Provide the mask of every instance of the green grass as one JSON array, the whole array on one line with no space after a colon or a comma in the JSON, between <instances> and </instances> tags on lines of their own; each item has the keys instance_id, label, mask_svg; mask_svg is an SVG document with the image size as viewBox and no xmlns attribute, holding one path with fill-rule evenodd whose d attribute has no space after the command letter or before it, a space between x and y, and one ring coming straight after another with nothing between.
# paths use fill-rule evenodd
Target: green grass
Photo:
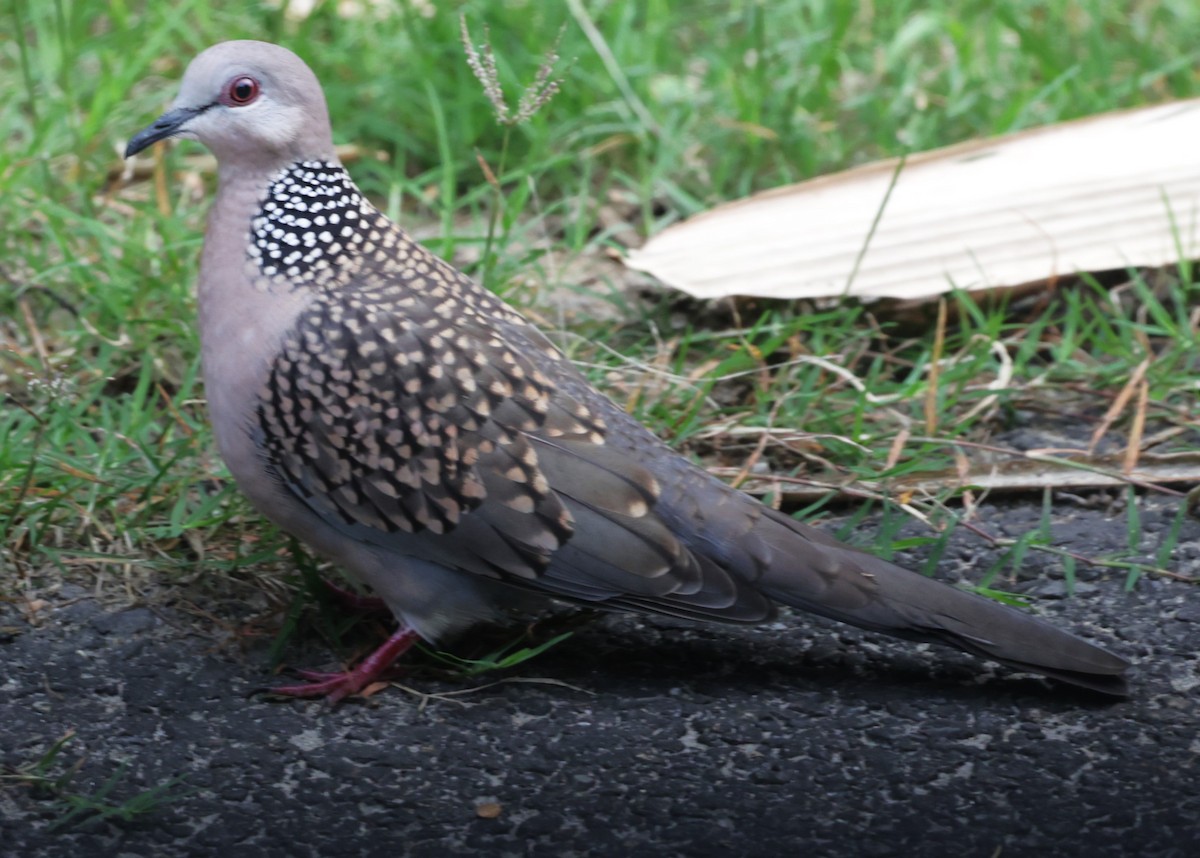
<instances>
[{"instance_id":1,"label":"green grass","mask_svg":"<svg viewBox=\"0 0 1200 858\"><path fill-rule=\"evenodd\" d=\"M65 768L59 758L66 746L76 735L75 731L70 731L51 743L37 760L9 770L0 769L0 788L23 789L50 800L51 805L59 814L49 827L51 831L89 825L108 820L130 821L157 811L167 804L185 797L192 791L182 787L183 777L177 776L119 801L111 797L124 780L129 764L123 761L93 792L81 792L75 787L86 758L80 758L71 766Z\"/></svg>"},{"instance_id":2,"label":"green grass","mask_svg":"<svg viewBox=\"0 0 1200 858\"><path fill-rule=\"evenodd\" d=\"M624 275L606 256L622 233L647 235L720 201L862 162L1098 112L1200 94L1200 8L1193 2L997 2L861 4L791 0L696 4L663 2L444 4L397 1L383 17L340 18L332 1L298 21L273 8L180 1L172 4L15 3L2 12L11 39L0 40L0 224L0 439L0 595L41 591L68 576L123 600L179 584L191 599L249 577L288 600L280 581L294 565L283 541L246 509L214 452L203 408L191 290L213 175L189 167L195 143L171 150L160 200L151 181L121 182L123 143L168 105L186 61L212 42L241 36L281 41L308 59L326 86L338 142L362 147L350 169L374 200L444 253L476 272L495 215L491 283L549 327L594 379L657 431L710 466L738 470L754 459L776 474L831 481L863 480L885 497L890 478L954 464L955 441L987 442L1029 413L1068 417L1086 435L1147 356L1149 431L1180 427L1174 446L1196 445L1198 345L1196 276L1188 265L1118 284L1084 280L1033 306L952 296L937 388L928 396L935 345L929 316L906 320L885 307L847 304L832 309L749 301L706 308L662 292L643 302L619 291ZM457 12L462 8L478 41L488 25L506 92L519 93L561 31L561 92L532 119L505 134L464 59ZM586 272L592 292L612 297L603 319L570 312L562 270ZM766 444L713 426L806 429L818 438L807 445ZM1037 533L998 554L1000 566L1018 564L1030 547L1052 546L1052 535ZM947 492L920 507L941 525L954 518ZM905 516L895 513L872 541L887 553ZM1012 362L1010 382L998 391L984 388L1002 372L997 342ZM909 440L890 464L889 450L902 431L930 441ZM1130 428L1125 415L1109 431L1118 449ZM479 162L500 171L500 203ZM1135 532L1126 563L1146 561ZM808 359L829 357L849 378ZM1160 549L1148 565L1170 563Z\"/></svg>"}]
</instances>

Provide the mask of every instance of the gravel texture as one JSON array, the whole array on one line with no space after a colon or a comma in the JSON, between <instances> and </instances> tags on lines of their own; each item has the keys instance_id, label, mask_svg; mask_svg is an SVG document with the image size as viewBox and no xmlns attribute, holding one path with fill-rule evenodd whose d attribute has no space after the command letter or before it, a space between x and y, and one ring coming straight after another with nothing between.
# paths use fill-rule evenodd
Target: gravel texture
<instances>
[{"instance_id":1,"label":"gravel texture","mask_svg":"<svg viewBox=\"0 0 1200 858\"><path fill-rule=\"evenodd\" d=\"M758 628L698 626L660 619L608 617L503 676L461 680L418 674L369 698L332 708L322 703L269 700L249 693L269 681L265 639L243 648L197 628L194 613L137 605L113 612L65 584L34 626L15 604L0 607L0 762L6 774L34 762L70 728L76 731L52 771L83 761L70 790L90 795L125 762L128 768L109 796L117 803L176 776L185 777L174 796L133 821L107 820L52 830L63 809L16 778L0 780L0 855L458 856L711 855L1195 856L1200 850L1200 591L1181 581L1147 576L1126 593L1123 574L1082 569L1076 596L1064 599L1050 559L1032 554L1017 588L1037 597L1037 611L1066 627L1108 643L1138 663L1131 700L1113 703L1044 681L1003 671L950 650L910 645L798 615ZM1053 524L1056 544L1097 556L1126 545L1124 518L1062 504ZM941 566L947 578L978 578L994 558L969 536L957 535ZM1024 532L1038 523L1040 506L1015 504L992 508L986 525L995 532ZM1184 526L1173 568L1200 576L1200 524L1189 520ZM1173 503L1146 499L1142 513L1149 555L1173 518ZM287 652L288 663L328 665L333 655L311 636ZM220 620L237 628L236 608Z\"/></svg>"}]
</instances>

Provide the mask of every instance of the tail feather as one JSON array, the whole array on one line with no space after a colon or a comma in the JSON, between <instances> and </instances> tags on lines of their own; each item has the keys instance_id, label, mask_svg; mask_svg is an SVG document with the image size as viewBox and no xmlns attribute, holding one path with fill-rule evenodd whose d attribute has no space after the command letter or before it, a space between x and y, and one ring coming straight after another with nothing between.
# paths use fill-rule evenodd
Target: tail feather
<instances>
[{"instance_id":1,"label":"tail feather","mask_svg":"<svg viewBox=\"0 0 1200 858\"><path fill-rule=\"evenodd\" d=\"M906 639L945 644L1023 671L1033 672L1110 696L1128 696L1125 674L1130 662L1015 608L951 586L842 545L806 526L782 516L774 520L788 525L787 539L772 539L769 533L760 534L781 550L758 583L764 595L783 603L857 626ZM812 544L803 553L793 549L796 530Z\"/></svg>"}]
</instances>

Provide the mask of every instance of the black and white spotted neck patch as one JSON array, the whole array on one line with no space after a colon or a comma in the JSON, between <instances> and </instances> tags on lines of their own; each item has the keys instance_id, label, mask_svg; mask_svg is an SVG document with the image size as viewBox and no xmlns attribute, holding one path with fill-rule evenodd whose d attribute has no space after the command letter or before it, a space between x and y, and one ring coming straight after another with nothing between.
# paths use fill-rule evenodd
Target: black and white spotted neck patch
<instances>
[{"instance_id":1,"label":"black and white spotted neck patch","mask_svg":"<svg viewBox=\"0 0 1200 858\"><path fill-rule=\"evenodd\" d=\"M352 250L364 240L364 218L369 219L374 212L341 165L323 161L303 161L288 167L271 182L259 213L252 219L249 252L267 278L283 277L296 284L324 280L321 274L336 270Z\"/></svg>"}]
</instances>

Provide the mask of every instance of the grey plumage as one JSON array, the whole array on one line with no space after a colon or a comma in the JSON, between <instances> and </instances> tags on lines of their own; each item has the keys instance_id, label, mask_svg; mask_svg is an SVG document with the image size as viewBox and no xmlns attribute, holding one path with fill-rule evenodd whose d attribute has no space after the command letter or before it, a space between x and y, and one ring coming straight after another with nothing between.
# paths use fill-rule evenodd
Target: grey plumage
<instances>
[{"instance_id":1,"label":"grey plumage","mask_svg":"<svg viewBox=\"0 0 1200 858\"><path fill-rule=\"evenodd\" d=\"M324 98L312 71L286 49L258 42L228 42L206 50L188 67L175 107L129 143L129 156L167 135L191 136L206 144L219 159L220 184L209 222L198 290L206 390L219 448L239 484L262 513L341 564L386 601L404 628L433 639L487 617L514 592L530 592L601 607L731 622L761 622L773 616L776 601L899 637L949 644L988 658L1109 694L1124 694L1125 660L1023 613L941 584L844 545L735 491L679 456L591 386L547 339L518 313L416 243L366 201L335 157ZM289 692L343 696L358 690L378 671L372 666ZM414 636L401 634L375 662L390 660Z\"/></svg>"}]
</instances>

